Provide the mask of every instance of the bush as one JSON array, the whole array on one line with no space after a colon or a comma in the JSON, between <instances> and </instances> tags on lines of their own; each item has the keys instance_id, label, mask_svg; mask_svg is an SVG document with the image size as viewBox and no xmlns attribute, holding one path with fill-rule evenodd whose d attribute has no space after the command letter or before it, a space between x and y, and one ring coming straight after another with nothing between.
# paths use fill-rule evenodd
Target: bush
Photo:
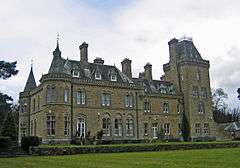
<instances>
[{"instance_id":1,"label":"bush","mask_svg":"<svg viewBox=\"0 0 240 168\"><path fill-rule=\"evenodd\" d=\"M26 151L28 151L30 146L37 146L41 144L41 139L39 137L35 136L28 136L26 137L22 137L21 144L21 148L25 150Z\"/></svg>"},{"instance_id":2,"label":"bush","mask_svg":"<svg viewBox=\"0 0 240 168\"><path fill-rule=\"evenodd\" d=\"M6 149L11 147L12 145L12 139L9 137L4 136L0 137L0 149Z\"/></svg>"}]
</instances>

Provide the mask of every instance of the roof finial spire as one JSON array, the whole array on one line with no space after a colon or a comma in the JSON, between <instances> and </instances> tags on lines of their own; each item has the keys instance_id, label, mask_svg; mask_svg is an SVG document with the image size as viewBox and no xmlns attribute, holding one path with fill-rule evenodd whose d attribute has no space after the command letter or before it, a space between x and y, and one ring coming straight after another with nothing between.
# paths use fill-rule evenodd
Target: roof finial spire
<instances>
[{"instance_id":1,"label":"roof finial spire","mask_svg":"<svg viewBox=\"0 0 240 168\"><path fill-rule=\"evenodd\" d=\"M31 59L31 70L33 67L33 59Z\"/></svg>"},{"instance_id":2,"label":"roof finial spire","mask_svg":"<svg viewBox=\"0 0 240 168\"><path fill-rule=\"evenodd\" d=\"M56 37L57 43L57 49L59 49L59 33L57 33L57 39Z\"/></svg>"}]
</instances>

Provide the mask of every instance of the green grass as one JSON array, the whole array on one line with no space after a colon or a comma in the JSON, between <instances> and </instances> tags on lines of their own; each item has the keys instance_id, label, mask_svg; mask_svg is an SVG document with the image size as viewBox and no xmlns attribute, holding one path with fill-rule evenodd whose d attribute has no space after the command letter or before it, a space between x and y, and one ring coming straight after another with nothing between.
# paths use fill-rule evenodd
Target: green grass
<instances>
[{"instance_id":1,"label":"green grass","mask_svg":"<svg viewBox=\"0 0 240 168\"><path fill-rule=\"evenodd\" d=\"M98 154L85 154L79 155L57 156L52 156L48 157L44 156L31 156L27 157L7 158L0 158L0 168L69 168L134 168L175 168L227 168L236 168L240 167L240 148L229 148L227 149L196 150L176 151L150 152L128 153L120 153Z\"/></svg>"}]
</instances>

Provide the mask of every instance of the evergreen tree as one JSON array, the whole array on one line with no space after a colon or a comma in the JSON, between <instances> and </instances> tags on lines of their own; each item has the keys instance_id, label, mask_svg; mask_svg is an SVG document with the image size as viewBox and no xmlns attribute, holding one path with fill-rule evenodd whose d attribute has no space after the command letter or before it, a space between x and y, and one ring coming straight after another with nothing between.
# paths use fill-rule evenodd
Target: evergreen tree
<instances>
[{"instance_id":1,"label":"evergreen tree","mask_svg":"<svg viewBox=\"0 0 240 168\"><path fill-rule=\"evenodd\" d=\"M7 115L11 108L11 102L14 100L11 97L5 94L0 92L0 133L1 135L1 130L3 123L4 122ZM5 80L9 78L13 75L16 75L18 72L18 70L16 70L16 66L17 62L10 62L0 61L0 79L4 79Z\"/></svg>"},{"instance_id":2,"label":"evergreen tree","mask_svg":"<svg viewBox=\"0 0 240 168\"><path fill-rule=\"evenodd\" d=\"M6 119L3 125L2 131L2 135L5 136L11 137L13 139L11 140L16 140L17 138L17 129L16 122L14 118L13 112L8 112L7 118Z\"/></svg>"}]
</instances>

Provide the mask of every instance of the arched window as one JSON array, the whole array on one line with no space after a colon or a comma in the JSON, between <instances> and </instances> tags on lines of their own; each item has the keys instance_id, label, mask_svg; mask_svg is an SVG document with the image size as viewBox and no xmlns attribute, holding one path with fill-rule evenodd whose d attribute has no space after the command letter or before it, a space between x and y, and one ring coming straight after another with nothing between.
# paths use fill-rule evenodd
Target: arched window
<instances>
[{"instance_id":1,"label":"arched window","mask_svg":"<svg viewBox=\"0 0 240 168\"><path fill-rule=\"evenodd\" d=\"M120 114L119 115L118 114L114 120L114 135L117 136L122 136L122 118Z\"/></svg>"},{"instance_id":2,"label":"arched window","mask_svg":"<svg viewBox=\"0 0 240 168\"><path fill-rule=\"evenodd\" d=\"M47 103L56 102L56 88L53 84L52 86L48 86L47 89Z\"/></svg>"},{"instance_id":3,"label":"arched window","mask_svg":"<svg viewBox=\"0 0 240 168\"><path fill-rule=\"evenodd\" d=\"M103 135L106 136L110 136L111 122L110 117L107 113L102 119L102 125Z\"/></svg>"},{"instance_id":4,"label":"arched window","mask_svg":"<svg viewBox=\"0 0 240 168\"><path fill-rule=\"evenodd\" d=\"M85 138L86 132L86 123L84 118L83 117L79 117L77 121L77 135L78 137L82 137Z\"/></svg>"},{"instance_id":5,"label":"arched window","mask_svg":"<svg viewBox=\"0 0 240 168\"><path fill-rule=\"evenodd\" d=\"M64 135L67 136L70 134L70 121L69 116L70 115L66 114L64 116Z\"/></svg>"},{"instance_id":6,"label":"arched window","mask_svg":"<svg viewBox=\"0 0 240 168\"><path fill-rule=\"evenodd\" d=\"M126 122L126 136L133 136L134 132L134 125L133 118L130 114L128 117L127 115Z\"/></svg>"},{"instance_id":7,"label":"arched window","mask_svg":"<svg viewBox=\"0 0 240 168\"><path fill-rule=\"evenodd\" d=\"M66 104L69 100L69 89L67 88L65 88L64 93L64 101Z\"/></svg>"}]
</instances>

